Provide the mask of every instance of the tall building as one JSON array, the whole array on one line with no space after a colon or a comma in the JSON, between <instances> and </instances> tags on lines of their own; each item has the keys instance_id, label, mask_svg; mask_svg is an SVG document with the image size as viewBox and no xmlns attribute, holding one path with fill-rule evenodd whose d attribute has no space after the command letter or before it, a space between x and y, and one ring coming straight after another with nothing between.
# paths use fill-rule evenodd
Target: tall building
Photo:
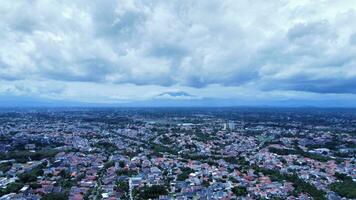
<instances>
[{"instance_id":1,"label":"tall building","mask_svg":"<svg viewBox=\"0 0 356 200\"><path fill-rule=\"evenodd\" d=\"M227 130L227 123L223 123L223 127L222 130Z\"/></svg>"},{"instance_id":2,"label":"tall building","mask_svg":"<svg viewBox=\"0 0 356 200\"><path fill-rule=\"evenodd\" d=\"M235 123L234 122L230 122L228 123L228 127L230 130L234 130L235 128Z\"/></svg>"}]
</instances>

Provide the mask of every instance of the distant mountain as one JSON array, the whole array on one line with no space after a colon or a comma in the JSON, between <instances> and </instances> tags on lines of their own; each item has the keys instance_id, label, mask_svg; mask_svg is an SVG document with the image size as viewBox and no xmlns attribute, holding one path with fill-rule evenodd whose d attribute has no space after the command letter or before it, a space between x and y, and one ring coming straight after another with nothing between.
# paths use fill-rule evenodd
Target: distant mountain
<instances>
[{"instance_id":1,"label":"distant mountain","mask_svg":"<svg viewBox=\"0 0 356 200\"><path fill-rule=\"evenodd\" d=\"M160 94L153 98L156 99L192 99L197 98L197 97L190 94L182 91L177 91L179 92L165 92Z\"/></svg>"}]
</instances>

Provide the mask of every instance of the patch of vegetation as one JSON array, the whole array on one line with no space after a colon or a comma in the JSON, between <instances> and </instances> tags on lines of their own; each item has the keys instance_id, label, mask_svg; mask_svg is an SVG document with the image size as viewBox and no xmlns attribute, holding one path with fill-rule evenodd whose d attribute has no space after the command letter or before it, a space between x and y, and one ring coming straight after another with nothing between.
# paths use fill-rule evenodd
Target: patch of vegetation
<instances>
[{"instance_id":1,"label":"patch of vegetation","mask_svg":"<svg viewBox=\"0 0 356 200\"><path fill-rule=\"evenodd\" d=\"M65 193L51 193L47 194L40 199L42 200L66 200L68 199L68 195Z\"/></svg>"},{"instance_id":2,"label":"patch of vegetation","mask_svg":"<svg viewBox=\"0 0 356 200\"><path fill-rule=\"evenodd\" d=\"M124 169L120 169L116 171L117 175L120 176L130 176L130 177L138 174L137 171L133 170Z\"/></svg>"},{"instance_id":3,"label":"patch of vegetation","mask_svg":"<svg viewBox=\"0 0 356 200\"><path fill-rule=\"evenodd\" d=\"M133 199L155 199L159 197L161 195L167 195L168 193L168 192L164 186L158 185L155 185L151 186L145 186L136 190L133 191L134 194L133 194L135 198Z\"/></svg>"},{"instance_id":4,"label":"patch of vegetation","mask_svg":"<svg viewBox=\"0 0 356 200\"><path fill-rule=\"evenodd\" d=\"M117 188L120 193L123 194L121 198L124 199L129 199L129 184L127 180L119 180L117 183Z\"/></svg>"},{"instance_id":5,"label":"patch of vegetation","mask_svg":"<svg viewBox=\"0 0 356 200\"><path fill-rule=\"evenodd\" d=\"M233 191L234 195L239 196L245 196L247 195L247 191L245 187L237 186L232 188L232 193Z\"/></svg>"},{"instance_id":6,"label":"patch of vegetation","mask_svg":"<svg viewBox=\"0 0 356 200\"><path fill-rule=\"evenodd\" d=\"M182 171L182 173L177 176L177 181L185 181L188 177L189 179L189 174L192 173L196 172L192 169L190 168L183 168Z\"/></svg>"},{"instance_id":7,"label":"patch of vegetation","mask_svg":"<svg viewBox=\"0 0 356 200\"><path fill-rule=\"evenodd\" d=\"M204 162L206 160L211 159L211 156L203 155L186 154L185 154L182 154L181 157L187 159L194 160L198 160Z\"/></svg>"},{"instance_id":8,"label":"patch of vegetation","mask_svg":"<svg viewBox=\"0 0 356 200\"><path fill-rule=\"evenodd\" d=\"M164 144L168 145L174 143L172 141L168 136L164 135L163 135L161 140L160 140L162 144Z\"/></svg>"},{"instance_id":9,"label":"patch of vegetation","mask_svg":"<svg viewBox=\"0 0 356 200\"><path fill-rule=\"evenodd\" d=\"M328 157L320 155L307 152L304 152L302 149L298 148L296 150L292 149L281 149L270 147L269 150L271 153L275 153L279 155L299 155L322 162L326 162L333 159L329 158L331 157Z\"/></svg>"},{"instance_id":10,"label":"patch of vegetation","mask_svg":"<svg viewBox=\"0 0 356 200\"><path fill-rule=\"evenodd\" d=\"M240 157L225 157L224 160L229 163L232 164L237 164L243 166L249 166L249 162L247 162L244 158Z\"/></svg>"},{"instance_id":11,"label":"patch of vegetation","mask_svg":"<svg viewBox=\"0 0 356 200\"><path fill-rule=\"evenodd\" d=\"M94 145L98 148L103 149L107 152L110 153L112 153L118 150L118 147L114 144L109 142L103 141L101 141L97 143Z\"/></svg>"},{"instance_id":12,"label":"patch of vegetation","mask_svg":"<svg viewBox=\"0 0 356 200\"><path fill-rule=\"evenodd\" d=\"M330 185L331 190L335 192L341 196L344 197L352 199L355 199L356 197L356 182L353 181L352 178L344 174L336 173L335 176L342 182L337 182Z\"/></svg>"},{"instance_id":13,"label":"patch of vegetation","mask_svg":"<svg viewBox=\"0 0 356 200\"><path fill-rule=\"evenodd\" d=\"M24 172L26 173L21 174L18 176L21 182L23 183L36 182L38 176L42 176L43 174L43 169L46 165L46 163L43 163L41 164L30 171L28 172Z\"/></svg>"},{"instance_id":14,"label":"patch of vegetation","mask_svg":"<svg viewBox=\"0 0 356 200\"><path fill-rule=\"evenodd\" d=\"M351 180L353 179L349 176L343 173L340 173L336 172L335 175L336 178L341 181Z\"/></svg>"},{"instance_id":15,"label":"patch of vegetation","mask_svg":"<svg viewBox=\"0 0 356 200\"><path fill-rule=\"evenodd\" d=\"M271 180L274 181L285 181L292 182L295 188L293 192L296 197L299 193L307 193L313 197L313 199L318 200L324 200L326 199L325 194L323 191L319 190L313 185L304 181L301 179L295 174L292 175L282 174L276 170L272 170L260 168L258 167L254 167L254 168L257 172L261 172L266 175L270 176Z\"/></svg>"},{"instance_id":16,"label":"patch of vegetation","mask_svg":"<svg viewBox=\"0 0 356 200\"><path fill-rule=\"evenodd\" d=\"M0 166L0 172L1 170L4 174L5 173L11 169L12 165L12 163L11 162L7 162L5 163L1 163Z\"/></svg>"},{"instance_id":17,"label":"patch of vegetation","mask_svg":"<svg viewBox=\"0 0 356 200\"><path fill-rule=\"evenodd\" d=\"M299 154L296 150L292 149L282 149L271 147L269 148L269 152L274 153L280 155L286 155Z\"/></svg>"},{"instance_id":18,"label":"patch of vegetation","mask_svg":"<svg viewBox=\"0 0 356 200\"><path fill-rule=\"evenodd\" d=\"M37 189L42 187L40 183L39 185L37 182L33 182L28 185L33 189Z\"/></svg>"},{"instance_id":19,"label":"patch of vegetation","mask_svg":"<svg viewBox=\"0 0 356 200\"><path fill-rule=\"evenodd\" d=\"M13 151L5 153L0 154L0 160L3 160L14 159L18 162L24 163L30 160L40 160L46 158L51 158L55 156L56 154L60 152L60 151L54 149L50 149L48 150L42 150L34 152L28 151Z\"/></svg>"},{"instance_id":20,"label":"patch of vegetation","mask_svg":"<svg viewBox=\"0 0 356 200\"><path fill-rule=\"evenodd\" d=\"M196 136L198 141L205 142L211 140L211 136L208 134L204 133L199 129L195 129L194 134L195 132L195 136Z\"/></svg>"},{"instance_id":21,"label":"patch of vegetation","mask_svg":"<svg viewBox=\"0 0 356 200\"><path fill-rule=\"evenodd\" d=\"M4 189L0 189L0 196L1 196L11 193L17 193L24 185L23 183L19 182L16 182L8 184L6 188Z\"/></svg>"},{"instance_id":22,"label":"patch of vegetation","mask_svg":"<svg viewBox=\"0 0 356 200\"><path fill-rule=\"evenodd\" d=\"M121 161L123 160L119 161L119 166L120 168L124 168L125 166L125 161Z\"/></svg>"},{"instance_id":23,"label":"patch of vegetation","mask_svg":"<svg viewBox=\"0 0 356 200\"><path fill-rule=\"evenodd\" d=\"M203 180L202 185L205 187L209 187L210 185L210 181L208 180Z\"/></svg>"},{"instance_id":24,"label":"patch of vegetation","mask_svg":"<svg viewBox=\"0 0 356 200\"><path fill-rule=\"evenodd\" d=\"M30 184L31 187L35 185L32 185L37 181L37 177L43 175L43 170L42 170L46 165L46 163L42 163L30 171L22 174L18 175L19 179L18 181L8 184L6 188L0 189L0 196L2 196L11 193L16 193L26 184Z\"/></svg>"},{"instance_id":25,"label":"patch of vegetation","mask_svg":"<svg viewBox=\"0 0 356 200\"><path fill-rule=\"evenodd\" d=\"M162 153L167 153L175 155L177 155L177 151L170 148L166 147L162 145L156 144L152 144L151 148L153 151L155 155L160 155Z\"/></svg>"},{"instance_id":26,"label":"patch of vegetation","mask_svg":"<svg viewBox=\"0 0 356 200\"><path fill-rule=\"evenodd\" d=\"M113 161L109 161L104 164L104 168L107 169L111 167L115 166L115 162Z\"/></svg>"}]
</instances>

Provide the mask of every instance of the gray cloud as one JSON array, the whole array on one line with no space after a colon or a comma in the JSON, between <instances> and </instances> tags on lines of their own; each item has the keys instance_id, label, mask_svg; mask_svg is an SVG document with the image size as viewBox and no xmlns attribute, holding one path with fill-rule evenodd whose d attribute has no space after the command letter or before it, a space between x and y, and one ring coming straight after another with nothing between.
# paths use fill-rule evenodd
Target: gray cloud
<instances>
[{"instance_id":1,"label":"gray cloud","mask_svg":"<svg viewBox=\"0 0 356 200\"><path fill-rule=\"evenodd\" d=\"M215 0L209 1L201 0L193 1L183 0L169 1L157 0L148 2L143 0L121 0L83 1L8 1L0 3L0 80L53 80L69 82L80 82L172 86L177 85L202 88L212 84L227 86L246 86L264 90L286 90L307 91L319 93L356 93L356 31L355 12L356 8L352 1L334 2L319 2L317 7L314 2L306 3L291 1L222 1Z\"/></svg>"},{"instance_id":2,"label":"gray cloud","mask_svg":"<svg viewBox=\"0 0 356 200\"><path fill-rule=\"evenodd\" d=\"M350 44L352 45L356 45L356 33L353 33L350 37Z\"/></svg>"}]
</instances>

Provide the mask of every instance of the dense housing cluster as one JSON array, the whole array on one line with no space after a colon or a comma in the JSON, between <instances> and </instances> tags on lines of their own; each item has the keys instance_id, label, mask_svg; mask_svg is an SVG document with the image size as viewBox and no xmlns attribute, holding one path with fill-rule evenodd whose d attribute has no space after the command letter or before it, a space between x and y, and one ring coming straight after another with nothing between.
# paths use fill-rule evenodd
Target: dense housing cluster
<instances>
[{"instance_id":1,"label":"dense housing cluster","mask_svg":"<svg viewBox=\"0 0 356 200\"><path fill-rule=\"evenodd\" d=\"M356 199L356 165L355 161L356 143L356 110L310 109L237 108L158 108L96 109L83 108L61 109L35 109L1 110L0 115L0 200L11 199L129 199L262 199Z\"/></svg>"}]
</instances>

